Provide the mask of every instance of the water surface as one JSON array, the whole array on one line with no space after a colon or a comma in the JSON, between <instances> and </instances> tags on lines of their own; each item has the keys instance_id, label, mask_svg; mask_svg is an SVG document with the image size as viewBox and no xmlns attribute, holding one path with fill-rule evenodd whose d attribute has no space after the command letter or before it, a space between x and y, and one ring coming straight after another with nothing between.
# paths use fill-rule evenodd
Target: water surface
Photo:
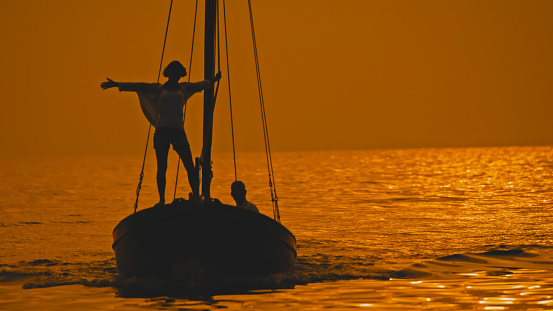
<instances>
[{"instance_id":1,"label":"water surface","mask_svg":"<svg viewBox=\"0 0 553 311\"><path fill-rule=\"evenodd\" d=\"M0 197L4 201L0 206L0 308L4 310L57 310L60 306L73 310L108 309L130 310L147 309L261 309L284 310L335 308L389 309L398 310L429 308L447 310L522 310L526 309L545 310L553 308L553 243L551 238L553 147L507 147L503 148L476 148L303 152L274 153L273 157L282 223L294 233L298 241L297 271L294 276L272 277L271 284L282 282L281 288L219 295L186 296L129 297L117 275L113 257L111 232L118 222L132 212L142 159L138 156L108 156L0 159ZM258 153L237 154L238 177L247 184L249 198L265 215L272 215L265 156ZM215 154L212 196L231 204L230 185L233 180L232 154ZM149 154L138 209L149 207L157 201L153 154ZM167 199L173 198L175 159L168 175ZM181 177L176 197L186 197L189 190Z\"/></svg>"}]
</instances>

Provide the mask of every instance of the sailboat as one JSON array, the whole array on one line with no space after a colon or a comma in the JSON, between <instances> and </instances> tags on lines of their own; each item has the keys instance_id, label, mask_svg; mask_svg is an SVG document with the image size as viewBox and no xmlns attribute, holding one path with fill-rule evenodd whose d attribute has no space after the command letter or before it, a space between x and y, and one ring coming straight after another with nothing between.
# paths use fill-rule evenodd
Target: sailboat
<instances>
[{"instance_id":1,"label":"sailboat","mask_svg":"<svg viewBox=\"0 0 553 311\"><path fill-rule=\"evenodd\" d=\"M293 234L280 223L279 217L271 218L265 215L222 203L218 200L211 198L210 188L211 180L211 152L215 89L211 88L204 91L204 102L203 147L201 163L203 200L193 200L177 199L172 203L161 207L157 206L137 211L125 218L113 230L113 244L119 276L126 278L177 278L185 276L226 278L224 277L263 277L276 274L293 272L296 258L296 240ZM217 10L217 0L205 0L204 76L206 80L215 76L215 45Z\"/></svg>"}]
</instances>

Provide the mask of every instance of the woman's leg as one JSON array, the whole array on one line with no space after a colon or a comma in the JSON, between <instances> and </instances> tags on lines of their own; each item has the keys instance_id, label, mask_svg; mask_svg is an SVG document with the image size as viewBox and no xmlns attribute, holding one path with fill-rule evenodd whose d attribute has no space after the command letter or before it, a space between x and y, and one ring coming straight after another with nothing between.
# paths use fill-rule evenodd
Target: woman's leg
<instances>
[{"instance_id":1,"label":"woman's leg","mask_svg":"<svg viewBox=\"0 0 553 311\"><path fill-rule=\"evenodd\" d=\"M165 137L161 131L156 130L156 132L154 135L154 148L156 152L157 168L157 175L156 175L158 191L160 200L158 204L165 204L166 173L167 169L167 161L170 144L169 140Z\"/></svg>"},{"instance_id":2,"label":"woman's leg","mask_svg":"<svg viewBox=\"0 0 553 311\"><path fill-rule=\"evenodd\" d=\"M193 159L189 143L183 130L184 136L179 138L179 140L174 143L173 147L177 153L178 153L187 172L189 183L192 190L193 195L199 195L199 174L195 168Z\"/></svg>"}]
</instances>

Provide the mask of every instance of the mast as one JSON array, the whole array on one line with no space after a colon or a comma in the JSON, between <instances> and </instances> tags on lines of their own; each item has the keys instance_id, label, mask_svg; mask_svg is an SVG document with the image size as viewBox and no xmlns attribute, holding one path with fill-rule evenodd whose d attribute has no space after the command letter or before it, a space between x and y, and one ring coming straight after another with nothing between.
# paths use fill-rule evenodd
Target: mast
<instances>
[{"instance_id":1,"label":"mast","mask_svg":"<svg viewBox=\"0 0 553 311\"><path fill-rule=\"evenodd\" d=\"M202 168L202 194L206 200L211 200L210 187L212 176L211 158L212 138L213 123L214 101L214 87L204 90L204 104L203 131ZM213 78L215 74L215 42L216 18L217 0L206 0L205 5L205 26L204 49L204 79L209 80Z\"/></svg>"}]
</instances>

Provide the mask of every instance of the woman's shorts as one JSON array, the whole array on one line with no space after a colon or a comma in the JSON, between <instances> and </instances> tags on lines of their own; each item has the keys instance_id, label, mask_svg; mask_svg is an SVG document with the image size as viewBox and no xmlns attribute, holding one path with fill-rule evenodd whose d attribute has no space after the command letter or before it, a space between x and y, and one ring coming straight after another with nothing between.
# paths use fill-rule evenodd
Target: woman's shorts
<instances>
[{"instance_id":1,"label":"woman's shorts","mask_svg":"<svg viewBox=\"0 0 553 311\"><path fill-rule=\"evenodd\" d=\"M170 145L173 145L173 149L179 153L184 152L190 152L190 146L186 135L184 129L167 127L156 128L154 135L154 148L160 151L169 149Z\"/></svg>"}]
</instances>

